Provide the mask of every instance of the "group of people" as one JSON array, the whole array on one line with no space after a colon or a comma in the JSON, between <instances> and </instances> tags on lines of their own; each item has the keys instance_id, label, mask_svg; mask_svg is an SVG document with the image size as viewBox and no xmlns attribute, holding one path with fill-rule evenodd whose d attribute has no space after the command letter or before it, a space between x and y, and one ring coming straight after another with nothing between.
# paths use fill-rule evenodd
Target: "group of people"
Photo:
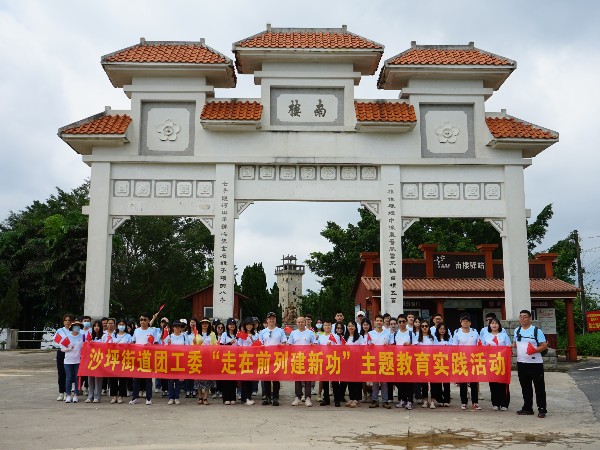
<instances>
[{"instance_id":1,"label":"group of people","mask_svg":"<svg viewBox=\"0 0 600 450\"><path fill-rule=\"evenodd\" d=\"M472 328L469 314L460 315L460 327L451 332L439 313L430 320L409 314L392 317L388 314L377 315L372 323L361 310L354 320L345 321L343 313L338 311L333 320L317 318L313 329L311 315L296 318L296 329L278 327L276 314L270 311L262 324L256 317L245 318L240 324L232 317L223 323L217 320L182 319L171 322L165 317L154 327L158 314L141 313L138 324L112 318L104 318L93 322L89 316L78 318L66 313L63 318L63 328L57 330L54 341L58 344L57 360L59 395L57 400L76 404L81 388L88 393L85 402L98 403L108 392L112 403L123 403L123 397L131 396L130 404L139 404L141 391L145 391L145 404L152 405L153 379L77 377L83 343L90 341L143 345L227 345L250 346L257 344L267 346L287 344L306 345L462 345L516 346L518 375L525 403L518 415L533 415L533 392L535 388L539 418L547 415L542 354L548 347L543 331L531 324L531 312L523 310L519 317L521 325L515 330L513 342L494 313L486 315L486 325L479 331ZM364 402L373 407L412 409L415 402L426 408L449 407L451 398L450 383L413 383L324 381L318 383L318 401L321 406L331 405L330 385L335 408L344 405L354 409ZM224 405L234 405L239 398L244 405L255 405L253 397L258 395L259 381L203 380L156 379L154 390L168 398L168 404L180 404L180 393L184 391L186 398L197 397L198 404L208 405L211 393L213 399L221 397ZM509 385L502 383L490 383L492 410L507 411L510 403ZM311 406L317 385L308 381L296 381L293 405ZM479 411L479 382L459 383L461 410L468 410L468 391L470 387L471 409ZM262 381L262 405L279 406L280 381ZM398 402L394 402L395 389Z\"/></svg>"}]
</instances>

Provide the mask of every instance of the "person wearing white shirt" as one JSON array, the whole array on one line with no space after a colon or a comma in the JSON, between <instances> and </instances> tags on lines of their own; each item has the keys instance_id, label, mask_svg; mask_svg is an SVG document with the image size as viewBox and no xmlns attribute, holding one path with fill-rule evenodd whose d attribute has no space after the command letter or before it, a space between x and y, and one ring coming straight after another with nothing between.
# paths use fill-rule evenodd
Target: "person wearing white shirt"
<instances>
[{"instance_id":1,"label":"person wearing white shirt","mask_svg":"<svg viewBox=\"0 0 600 450\"><path fill-rule=\"evenodd\" d=\"M517 415L533 415L533 394L532 383L535 392L539 418L545 418L547 411L544 375L543 360L541 353L547 350L548 346L546 338L542 330L532 325L531 320L531 312L526 310L522 310L519 316L520 326L515 330L513 346L517 348L517 367L519 382L521 386L524 404L521 410L517 411Z\"/></svg>"},{"instance_id":2,"label":"person wearing white shirt","mask_svg":"<svg viewBox=\"0 0 600 450\"><path fill-rule=\"evenodd\" d=\"M306 321L303 316L299 316L296 320L297 329L292 331L287 341L289 345L313 345L316 341L314 332L306 328ZM311 397L311 381L295 381L295 393L296 397L291 406L295 406L300 405L304 387L305 406L310 407L312 406Z\"/></svg>"},{"instance_id":3,"label":"person wearing white shirt","mask_svg":"<svg viewBox=\"0 0 600 450\"><path fill-rule=\"evenodd\" d=\"M413 331L407 327L408 322L407 318L404 314L400 314L397 319L398 327L397 331L390 341L392 345L404 346L413 345L416 341ZM397 383L398 391L398 398L399 402L394 406L397 408L406 408L407 410L411 410L413 406L413 383L407 382Z\"/></svg>"},{"instance_id":4,"label":"person wearing white shirt","mask_svg":"<svg viewBox=\"0 0 600 450\"><path fill-rule=\"evenodd\" d=\"M317 345L331 345L337 342L335 336L332 332L332 321L328 319L323 319L323 332L317 336ZM320 406L326 406L330 405L330 399L329 380L321 382L323 393L322 401L320 402Z\"/></svg>"},{"instance_id":5,"label":"person wearing white shirt","mask_svg":"<svg viewBox=\"0 0 600 450\"><path fill-rule=\"evenodd\" d=\"M437 337L437 327L438 329L440 323L443 323L443 317L441 314L437 313L433 316L432 320L432 324L431 322L430 328L432 335ZM452 338L452 334L450 330L446 329L448 335L451 340Z\"/></svg>"},{"instance_id":6,"label":"person wearing white shirt","mask_svg":"<svg viewBox=\"0 0 600 450\"><path fill-rule=\"evenodd\" d=\"M358 311L357 315L356 316L356 324L358 332L360 333L362 328L362 323L366 315L364 311Z\"/></svg>"},{"instance_id":7,"label":"person wearing white shirt","mask_svg":"<svg viewBox=\"0 0 600 450\"><path fill-rule=\"evenodd\" d=\"M152 345L159 342L160 337L157 337L157 329L150 326L150 319L156 317L156 313L153 317L148 313L142 313L139 320L140 326L133 331L132 343L142 346L147 345ZM139 395L141 380L140 378L133 378L133 387L132 400L128 403L133 404L139 404ZM145 386L146 396L146 405L152 405L152 378L145 378L143 381Z\"/></svg>"},{"instance_id":8,"label":"person wearing white shirt","mask_svg":"<svg viewBox=\"0 0 600 450\"><path fill-rule=\"evenodd\" d=\"M460 317L461 328L456 331L453 338L453 345L466 345L471 346L476 345L479 341L479 333L470 327L471 323L470 315L464 312ZM467 410L468 397L467 392L468 386L470 386L471 392L472 408L475 410L481 410L481 408L478 404L478 390L479 384L476 382L464 383L459 383L461 403L461 410Z\"/></svg>"},{"instance_id":9,"label":"person wearing white shirt","mask_svg":"<svg viewBox=\"0 0 600 450\"><path fill-rule=\"evenodd\" d=\"M503 347L512 346L511 342L498 319L494 317L489 320L485 334L480 334L482 344L486 346ZM492 409L496 411L507 411L509 406L510 398L509 385L505 383L491 382L489 384L491 395Z\"/></svg>"},{"instance_id":10,"label":"person wearing white shirt","mask_svg":"<svg viewBox=\"0 0 600 450\"><path fill-rule=\"evenodd\" d=\"M262 330L259 335L260 340L264 346L268 346L285 345L287 341L284 330L278 327L276 323L276 312L269 312L266 317L267 327ZM264 381L264 388L265 400L263 400L262 405L268 405L279 406L279 401L280 381Z\"/></svg>"},{"instance_id":11,"label":"person wearing white shirt","mask_svg":"<svg viewBox=\"0 0 600 450\"><path fill-rule=\"evenodd\" d=\"M367 345L374 345L381 346L389 344L390 332L383 328L383 315L377 315L375 319L375 328L367 334ZM372 401L368 408L375 408L379 407L378 399L380 389L382 396L382 404L385 409L390 409L391 407L388 401L388 388L386 382L373 382L373 390Z\"/></svg>"},{"instance_id":12,"label":"person wearing white shirt","mask_svg":"<svg viewBox=\"0 0 600 450\"><path fill-rule=\"evenodd\" d=\"M182 331L184 326L179 320L172 323L173 332L164 339L163 345L189 345L186 335ZM180 403L181 379L167 379L168 389L168 404L170 405L174 404L179 405Z\"/></svg>"},{"instance_id":13,"label":"person wearing white shirt","mask_svg":"<svg viewBox=\"0 0 600 450\"><path fill-rule=\"evenodd\" d=\"M71 393L70 388L67 393L65 393L66 379L66 375L64 367L65 352L62 351L59 344L69 333L69 329L74 319L73 315L69 314L65 314L63 317L63 327L56 330L55 337L55 342L57 343L56 366L57 366L58 382L59 396L57 397L57 401L64 401L67 395Z\"/></svg>"},{"instance_id":14,"label":"person wearing white shirt","mask_svg":"<svg viewBox=\"0 0 600 450\"><path fill-rule=\"evenodd\" d=\"M103 377L87 376L88 393L88 397L84 403L99 403L102 395ZM93 322L89 336L85 342L102 342L104 333L103 332L101 320L97 320Z\"/></svg>"},{"instance_id":15,"label":"person wearing white shirt","mask_svg":"<svg viewBox=\"0 0 600 450\"><path fill-rule=\"evenodd\" d=\"M234 318L229 318L226 323L226 331L221 336L219 340L219 345L229 345L233 346L237 345L237 324ZM237 381L228 379L228 380L221 380L222 393L222 397L224 405L234 405L236 402L236 389Z\"/></svg>"},{"instance_id":16,"label":"person wearing white shirt","mask_svg":"<svg viewBox=\"0 0 600 450\"><path fill-rule=\"evenodd\" d=\"M432 391L432 395L437 401L440 406L445 407L449 407L450 399L451 395L450 390L450 383L432 383L431 387ZM448 328L444 322L439 322L437 325L437 334L436 332L437 345L452 345L453 341Z\"/></svg>"},{"instance_id":17,"label":"person wearing white shirt","mask_svg":"<svg viewBox=\"0 0 600 450\"><path fill-rule=\"evenodd\" d=\"M65 353L64 365L66 376L65 392L67 393L65 400L66 403L77 403L79 393L77 379L78 370L81 358L81 353L83 345L83 340L80 332L82 323L75 319L71 324L70 331L65 338L69 340L67 341L63 340L60 345L60 350ZM73 389L74 395L71 397L71 386L74 385Z\"/></svg>"},{"instance_id":18,"label":"person wearing white shirt","mask_svg":"<svg viewBox=\"0 0 600 450\"><path fill-rule=\"evenodd\" d=\"M251 317L247 317L240 326L240 330L237 335L237 346L250 347L258 340L258 335L255 330L254 325L254 319ZM255 404L255 401L251 399L252 393L253 381L245 380L241 382L241 403L250 406Z\"/></svg>"},{"instance_id":19,"label":"person wearing white shirt","mask_svg":"<svg viewBox=\"0 0 600 450\"><path fill-rule=\"evenodd\" d=\"M423 345L432 346L436 344L437 340L431 333L430 326L429 322L425 319L423 319L420 324L420 333L416 343L416 345ZM429 391L429 383L425 382L421 384L421 392L423 400L422 408L428 408L434 409L436 408L435 403L433 392L431 393L431 399L428 403Z\"/></svg>"},{"instance_id":20,"label":"person wearing white shirt","mask_svg":"<svg viewBox=\"0 0 600 450\"><path fill-rule=\"evenodd\" d=\"M346 341L346 345L364 345L365 342L363 337L359 334L358 325L354 320L349 320L346 326L346 330L344 334L344 340ZM354 408L358 407L361 399L362 389L362 382L348 382L349 402L345 403L347 407Z\"/></svg>"},{"instance_id":21,"label":"person wearing white shirt","mask_svg":"<svg viewBox=\"0 0 600 450\"><path fill-rule=\"evenodd\" d=\"M130 379L125 377L111 377L109 381L109 389L111 397L111 404L119 403L118 404L123 403L123 397L127 397L127 385ZM126 331L127 325L125 320L121 319L116 323L116 330L111 333L108 333L103 336L103 342L115 344L130 344L132 340L132 336ZM115 319L109 319L107 323L107 327L114 327Z\"/></svg>"}]
</instances>

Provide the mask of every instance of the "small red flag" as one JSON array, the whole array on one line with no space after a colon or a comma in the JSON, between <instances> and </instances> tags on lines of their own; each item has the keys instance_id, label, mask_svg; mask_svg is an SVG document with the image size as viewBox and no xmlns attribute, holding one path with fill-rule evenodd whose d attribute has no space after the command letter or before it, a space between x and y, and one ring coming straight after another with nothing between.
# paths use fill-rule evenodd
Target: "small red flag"
<instances>
[{"instance_id":1,"label":"small red flag","mask_svg":"<svg viewBox=\"0 0 600 450\"><path fill-rule=\"evenodd\" d=\"M195 327L194 325L193 330L194 337L196 337L198 333L196 325Z\"/></svg>"},{"instance_id":2,"label":"small red flag","mask_svg":"<svg viewBox=\"0 0 600 450\"><path fill-rule=\"evenodd\" d=\"M536 353L536 349L529 341L526 352L529 355L534 355L532 354Z\"/></svg>"},{"instance_id":3,"label":"small red flag","mask_svg":"<svg viewBox=\"0 0 600 450\"><path fill-rule=\"evenodd\" d=\"M63 339L61 335L57 333L56 333L53 340L55 343L60 344L60 343L62 340Z\"/></svg>"},{"instance_id":4,"label":"small red flag","mask_svg":"<svg viewBox=\"0 0 600 450\"><path fill-rule=\"evenodd\" d=\"M246 340L248 337L248 333L242 331L238 331L236 337L242 339L242 340Z\"/></svg>"},{"instance_id":5,"label":"small red flag","mask_svg":"<svg viewBox=\"0 0 600 450\"><path fill-rule=\"evenodd\" d=\"M332 333L329 337L329 341L334 342L332 343L337 344L337 340L336 340L334 335Z\"/></svg>"},{"instance_id":6,"label":"small red flag","mask_svg":"<svg viewBox=\"0 0 600 450\"><path fill-rule=\"evenodd\" d=\"M256 340L252 343L252 346L262 346L262 342L258 339Z\"/></svg>"},{"instance_id":7,"label":"small red flag","mask_svg":"<svg viewBox=\"0 0 600 450\"><path fill-rule=\"evenodd\" d=\"M167 303L163 304L159 307L158 313L160 313L160 310L161 312L163 308L164 308L166 304Z\"/></svg>"},{"instance_id":8,"label":"small red flag","mask_svg":"<svg viewBox=\"0 0 600 450\"><path fill-rule=\"evenodd\" d=\"M165 326L163 329L162 338L163 342L165 340L169 333L168 327Z\"/></svg>"},{"instance_id":9,"label":"small red flag","mask_svg":"<svg viewBox=\"0 0 600 450\"><path fill-rule=\"evenodd\" d=\"M107 343L111 343L112 341L112 334L108 334L107 337Z\"/></svg>"},{"instance_id":10,"label":"small red flag","mask_svg":"<svg viewBox=\"0 0 600 450\"><path fill-rule=\"evenodd\" d=\"M372 340L371 336L368 332L367 335L367 345L368 343L369 345Z\"/></svg>"},{"instance_id":11,"label":"small red flag","mask_svg":"<svg viewBox=\"0 0 600 450\"><path fill-rule=\"evenodd\" d=\"M492 342L493 342L497 345L499 345L499 342L497 336L494 336L493 340L492 338Z\"/></svg>"},{"instance_id":12,"label":"small red flag","mask_svg":"<svg viewBox=\"0 0 600 450\"><path fill-rule=\"evenodd\" d=\"M287 334L291 333L293 330L290 326L286 326L284 329L284 332Z\"/></svg>"},{"instance_id":13,"label":"small red flag","mask_svg":"<svg viewBox=\"0 0 600 450\"><path fill-rule=\"evenodd\" d=\"M340 336L341 345L346 345L346 339L345 341L344 337Z\"/></svg>"},{"instance_id":14,"label":"small red flag","mask_svg":"<svg viewBox=\"0 0 600 450\"><path fill-rule=\"evenodd\" d=\"M149 344L153 344L154 342L154 336L152 335L148 335L147 340L147 341Z\"/></svg>"},{"instance_id":15,"label":"small red flag","mask_svg":"<svg viewBox=\"0 0 600 450\"><path fill-rule=\"evenodd\" d=\"M65 337L63 341L62 340L61 345L65 346L65 347L69 346L70 342L71 343L68 337Z\"/></svg>"},{"instance_id":16,"label":"small red flag","mask_svg":"<svg viewBox=\"0 0 600 450\"><path fill-rule=\"evenodd\" d=\"M479 339L477 342L477 346L483 346L483 344L481 340Z\"/></svg>"}]
</instances>

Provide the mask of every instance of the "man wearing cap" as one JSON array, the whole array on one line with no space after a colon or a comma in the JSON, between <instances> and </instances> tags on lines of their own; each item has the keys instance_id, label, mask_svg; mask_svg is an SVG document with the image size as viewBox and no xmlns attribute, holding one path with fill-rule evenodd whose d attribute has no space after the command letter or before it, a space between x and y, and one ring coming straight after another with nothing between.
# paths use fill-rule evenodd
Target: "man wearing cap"
<instances>
[{"instance_id":1,"label":"man wearing cap","mask_svg":"<svg viewBox=\"0 0 600 450\"><path fill-rule=\"evenodd\" d=\"M456 331L453 337L453 345L472 346L477 345L479 341L479 335L477 331L471 328L471 321L469 313L463 313L460 317L461 328ZM468 383L459 383L461 403L461 410L467 410L468 399L467 390L469 385L471 390L472 410L481 410L481 408L478 404L478 392L479 382L472 382Z\"/></svg>"},{"instance_id":2,"label":"man wearing cap","mask_svg":"<svg viewBox=\"0 0 600 450\"><path fill-rule=\"evenodd\" d=\"M278 327L276 323L276 312L269 312L266 317L267 327L262 330L259 335L259 339L264 346L268 346L285 345L287 340L284 330ZM280 381L264 381L265 393L265 399L262 403L262 405L268 405L272 403L273 406L279 406L279 401Z\"/></svg>"},{"instance_id":3,"label":"man wearing cap","mask_svg":"<svg viewBox=\"0 0 600 450\"><path fill-rule=\"evenodd\" d=\"M356 318L357 329L359 333L361 332L362 328L362 323L366 315L364 311L360 310L362 311L358 311Z\"/></svg>"},{"instance_id":4,"label":"man wearing cap","mask_svg":"<svg viewBox=\"0 0 600 450\"><path fill-rule=\"evenodd\" d=\"M538 409L538 418L545 418L547 411L543 361L541 353L548 348L547 340L542 330L532 325L531 320L531 312L527 310L521 310L519 317L520 326L515 329L513 347L517 348L517 367L519 382L521 386L524 403L523 407L516 413L519 415L533 415L533 388L535 389L536 401Z\"/></svg>"}]
</instances>

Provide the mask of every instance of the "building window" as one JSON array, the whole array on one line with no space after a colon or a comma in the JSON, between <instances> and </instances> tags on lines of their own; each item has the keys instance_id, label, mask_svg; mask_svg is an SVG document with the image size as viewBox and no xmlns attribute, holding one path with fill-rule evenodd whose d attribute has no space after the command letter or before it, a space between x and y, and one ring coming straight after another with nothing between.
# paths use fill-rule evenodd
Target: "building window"
<instances>
[{"instance_id":1,"label":"building window","mask_svg":"<svg viewBox=\"0 0 600 450\"><path fill-rule=\"evenodd\" d=\"M213 307L204 307L204 311L203 318L213 318Z\"/></svg>"}]
</instances>

